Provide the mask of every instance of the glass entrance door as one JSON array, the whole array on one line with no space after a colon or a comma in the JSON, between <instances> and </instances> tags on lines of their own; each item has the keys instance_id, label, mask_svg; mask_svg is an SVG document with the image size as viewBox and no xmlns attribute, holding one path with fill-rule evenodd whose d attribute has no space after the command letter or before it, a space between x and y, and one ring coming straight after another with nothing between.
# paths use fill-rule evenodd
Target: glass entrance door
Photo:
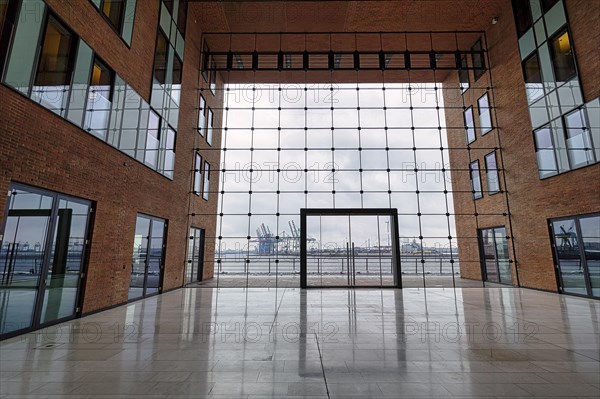
<instances>
[{"instance_id":1,"label":"glass entrance door","mask_svg":"<svg viewBox=\"0 0 600 399\"><path fill-rule=\"evenodd\" d=\"M398 271L399 265L398 237L396 219L397 211L393 209L302 209L301 214L301 287L400 287L401 283Z\"/></svg>"},{"instance_id":2,"label":"glass entrance door","mask_svg":"<svg viewBox=\"0 0 600 399\"><path fill-rule=\"evenodd\" d=\"M190 232L188 250L188 264L186 270L185 284L202 281L204 257L205 237L205 229L191 227Z\"/></svg>"},{"instance_id":3,"label":"glass entrance door","mask_svg":"<svg viewBox=\"0 0 600 399\"><path fill-rule=\"evenodd\" d=\"M138 215L137 217L132 258L132 264L130 278L130 285L128 295L128 300L133 300L160 292L164 257L165 235L166 224L165 220L143 215Z\"/></svg>"},{"instance_id":4,"label":"glass entrance door","mask_svg":"<svg viewBox=\"0 0 600 399\"><path fill-rule=\"evenodd\" d=\"M479 230L479 238L480 256L482 272L485 281L506 284L512 284L512 273L511 271L506 230L504 226L500 227Z\"/></svg>"},{"instance_id":5,"label":"glass entrance door","mask_svg":"<svg viewBox=\"0 0 600 399\"><path fill-rule=\"evenodd\" d=\"M91 204L87 201L16 184L11 187L0 250L0 335L4 335L35 328L75 316L77 312L88 232L89 217Z\"/></svg>"}]
</instances>

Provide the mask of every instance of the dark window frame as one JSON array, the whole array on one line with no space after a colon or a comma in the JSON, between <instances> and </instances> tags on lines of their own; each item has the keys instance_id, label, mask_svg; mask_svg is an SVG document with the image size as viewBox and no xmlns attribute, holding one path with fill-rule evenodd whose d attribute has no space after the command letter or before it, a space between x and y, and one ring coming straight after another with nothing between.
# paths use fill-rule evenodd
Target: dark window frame
<instances>
[{"instance_id":1,"label":"dark window frame","mask_svg":"<svg viewBox=\"0 0 600 399\"><path fill-rule=\"evenodd\" d=\"M205 160L204 159L203 168L203 175L202 186L202 197L205 201L209 201L209 192L207 189L207 185L209 186L210 184L210 177L211 167L209 162Z\"/></svg>"},{"instance_id":2,"label":"dark window frame","mask_svg":"<svg viewBox=\"0 0 600 399\"><path fill-rule=\"evenodd\" d=\"M474 82L476 82L483 76L484 76L487 71L486 63L485 58L485 52L483 46L482 38L479 38L473 45L471 48L471 59L473 67L473 72ZM481 61L481 66L477 66L479 65L477 61Z\"/></svg>"},{"instance_id":3,"label":"dark window frame","mask_svg":"<svg viewBox=\"0 0 600 399\"><path fill-rule=\"evenodd\" d=\"M573 38L569 28L567 23L554 34L547 39L549 54L550 52L550 59L554 76L554 80L557 85L560 85L568 82L579 76L577 65L577 62L575 54L575 49L573 43ZM557 67L555 63L556 55L554 47L554 41L565 33L568 35L570 48L572 57L573 68L573 72L569 76L563 80L559 80L557 76Z\"/></svg>"},{"instance_id":4,"label":"dark window frame","mask_svg":"<svg viewBox=\"0 0 600 399\"><path fill-rule=\"evenodd\" d=\"M194 158L194 168L193 172L194 172L193 176L194 176L192 184L192 191L196 196L200 196L202 192L202 185L203 181L202 170L204 160L199 151L195 151ZM196 185L197 179L199 179L197 186Z\"/></svg>"},{"instance_id":5,"label":"dark window frame","mask_svg":"<svg viewBox=\"0 0 600 399\"><path fill-rule=\"evenodd\" d=\"M494 195L502 192L502 189L500 179L500 170L498 166L498 158L496 154L496 150L484 155L484 161L486 173L486 178L487 192L489 196ZM488 166L488 157L493 156L495 165L495 169L492 170L495 172L498 188L498 189L494 191L490 190L489 183L489 178L490 170Z\"/></svg>"},{"instance_id":6,"label":"dark window frame","mask_svg":"<svg viewBox=\"0 0 600 399\"><path fill-rule=\"evenodd\" d=\"M515 27L518 39L520 38L526 33L533 27L533 18L530 6L528 0L512 0L512 5L513 16L515 23Z\"/></svg>"},{"instance_id":7,"label":"dark window frame","mask_svg":"<svg viewBox=\"0 0 600 399\"><path fill-rule=\"evenodd\" d=\"M166 84L166 80L168 68L168 56L170 44L169 45L169 40L166 34L161 30L163 29L159 27L157 30L157 34L156 36L154 52L153 69L153 80L156 79L159 83L162 86ZM159 43L159 39L162 37L164 39L165 47L165 52L164 79L163 83L157 76L157 63L158 59L157 56L157 52Z\"/></svg>"},{"instance_id":8,"label":"dark window frame","mask_svg":"<svg viewBox=\"0 0 600 399\"><path fill-rule=\"evenodd\" d=\"M476 200L483 198L483 191L481 179L481 173L480 164L478 159L469 162L469 168L470 178L472 190L473 199ZM473 175L476 170L477 172L479 184L479 192L475 188L474 181L474 177ZM473 165L477 165L474 170Z\"/></svg>"},{"instance_id":9,"label":"dark window frame","mask_svg":"<svg viewBox=\"0 0 600 399\"><path fill-rule=\"evenodd\" d=\"M489 130L488 130L484 132L480 121L479 126L480 124L479 129L482 136L483 136L489 133L494 130L495 127L492 115L492 110L490 98L489 93L486 91L483 95L478 98L477 103L477 107L479 119L481 118L482 111L481 113L481 111L480 100L484 98L485 96L487 99L487 104L488 102L487 110L490 116L490 123Z\"/></svg>"},{"instance_id":10,"label":"dark window frame","mask_svg":"<svg viewBox=\"0 0 600 399\"><path fill-rule=\"evenodd\" d=\"M206 100L201 92L199 95L198 118L197 117L198 123L198 131L200 135L200 136L205 137L206 131L206 125L207 121L206 112L207 107L206 104ZM203 122L201 127L200 125L200 120L202 116Z\"/></svg>"},{"instance_id":11,"label":"dark window frame","mask_svg":"<svg viewBox=\"0 0 600 399\"><path fill-rule=\"evenodd\" d=\"M463 118L465 130L467 145L469 145L475 142L477 138L477 133L474 116L473 107L474 106L468 106L463 112ZM472 121L473 136L473 140L469 140L468 128L467 120L466 115L467 117L467 112L470 112L471 117Z\"/></svg>"},{"instance_id":12,"label":"dark window frame","mask_svg":"<svg viewBox=\"0 0 600 399\"><path fill-rule=\"evenodd\" d=\"M92 72L90 75L90 86L92 86L92 79L93 69L97 62L102 66L104 66L108 71L110 75L110 89L109 100L112 104L115 85L116 73L98 54L94 53L92 65Z\"/></svg>"}]
</instances>

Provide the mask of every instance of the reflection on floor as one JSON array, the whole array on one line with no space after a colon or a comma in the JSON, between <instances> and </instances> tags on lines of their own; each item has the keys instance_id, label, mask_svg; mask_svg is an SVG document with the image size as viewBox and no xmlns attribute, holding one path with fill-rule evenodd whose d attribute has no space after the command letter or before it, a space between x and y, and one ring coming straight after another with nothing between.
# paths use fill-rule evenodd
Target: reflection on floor
<instances>
[{"instance_id":1,"label":"reflection on floor","mask_svg":"<svg viewBox=\"0 0 600 399\"><path fill-rule=\"evenodd\" d=\"M127 397L164 398L353 397L599 397L600 390L600 302L523 289L501 288L349 290L251 289L204 289L188 288L170 292L40 331L4 341L0 345L0 397L57 398Z\"/></svg>"},{"instance_id":2,"label":"reflection on floor","mask_svg":"<svg viewBox=\"0 0 600 399\"><path fill-rule=\"evenodd\" d=\"M255 288L296 288L300 287L300 274L290 275L291 274L282 275L249 275L244 275L236 274L234 275L222 274L211 279L190 285L190 287L232 288L242 288L246 287ZM402 275L402 287L408 288L452 288L454 283L457 288L482 288L482 281L466 279L456 276L453 280L452 276L428 275L423 280L423 276L409 275ZM346 277L326 276L322 275L308 280L310 284L321 284L321 286L338 286L346 284ZM376 276L360 276L355 279L355 286L380 286L380 278ZM393 280L391 276L386 276L383 285L389 284L393 284ZM499 286L498 284L490 283L486 283L486 286Z\"/></svg>"}]
</instances>

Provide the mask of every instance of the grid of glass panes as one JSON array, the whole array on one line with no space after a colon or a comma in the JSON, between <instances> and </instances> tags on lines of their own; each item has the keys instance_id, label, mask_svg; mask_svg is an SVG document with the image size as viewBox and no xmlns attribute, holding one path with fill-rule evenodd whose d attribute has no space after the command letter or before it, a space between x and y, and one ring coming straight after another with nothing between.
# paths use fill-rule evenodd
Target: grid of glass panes
<instances>
[{"instance_id":1,"label":"grid of glass panes","mask_svg":"<svg viewBox=\"0 0 600 399\"><path fill-rule=\"evenodd\" d=\"M565 8L562 0L541 3L537 0L531 0L520 2L513 2L519 37L519 49L522 62L531 122L536 144L536 153L540 178L545 178L600 161L600 120L596 119L599 112L600 104L598 97L585 104L577 70L576 59Z\"/></svg>"},{"instance_id":2,"label":"grid of glass panes","mask_svg":"<svg viewBox=\"0 0 600 399\"><path fill-rule=\"evenodd\" d=\"M448 276L458 272L453 196L462 195L461 200L473 198L473 189L453 190L451 173L464 173L469 177L469 164L449 167L448 134L460 135L464 143L465 125L447 126L444 108L456 108L460 114L463 103L444 106L441 85L431 84L308 84L231 84L224 87L223 124L218 217L215 262L217 276L250 276L263 275L294 276L299 272L299 232L301 208L397 208L399 212L400 243L403 274L426 276ZM347 237L333 235L332 245L341 248ZM376 241L374 237L356 244L368 249ZM308 251L315 245L308 236ZM467 238L476 242L476 236Z\"/></svg>"}]
</instances>

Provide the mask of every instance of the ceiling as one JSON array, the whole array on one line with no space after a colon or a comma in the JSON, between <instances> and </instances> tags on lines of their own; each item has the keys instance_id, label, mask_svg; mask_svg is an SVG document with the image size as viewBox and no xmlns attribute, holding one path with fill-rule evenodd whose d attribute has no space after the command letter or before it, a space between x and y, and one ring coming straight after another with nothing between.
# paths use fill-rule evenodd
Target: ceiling
<instances>
[{"instance_id":1,"label":"ceiling","mask_svg":"<svg viewBox=\"0 0 600 399\"><path fill-rule=\"evenodd\" d=\"M489 26L493 17L501 15L503 10L510 10L510 0L401 0L361 1L209 1L190 0L190 13L204 32L385 32L464 31L483 30Z\"/></svg>"}]
</instances>

